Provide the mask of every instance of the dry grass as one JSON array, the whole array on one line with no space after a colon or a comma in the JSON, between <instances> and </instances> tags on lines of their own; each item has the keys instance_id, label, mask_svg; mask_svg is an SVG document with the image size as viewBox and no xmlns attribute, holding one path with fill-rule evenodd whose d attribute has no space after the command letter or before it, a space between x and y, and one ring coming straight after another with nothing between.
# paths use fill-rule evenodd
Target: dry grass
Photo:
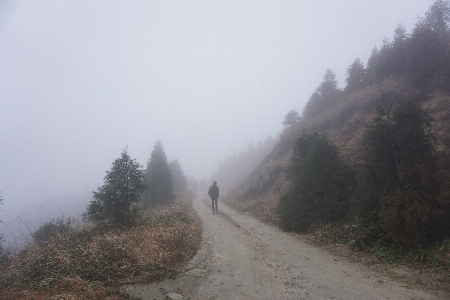
<instances>
[{"instance_id":1,"label":"dry grass","mask_svg":"<svg viewBox=\"0 0 450 300\"><path fill-rule=\"evenodd\" d=\"M287 191L290 183L286 178L290 159L292 155L292 151L288 151L276 159L273 159L257 168L252 178L248 179L227 194L224 199L229 206L239 211L248 213L263 222L272 225L277 226L279 222L279 218L276 213L276 209L280 196ZM259 187L270 186L266 193L256 193L256 195L252 195L248 191L251 189L259 190ZM272 171L277 169L282 170L276 179L271 178L273 173ZM250 196L245 196L250 194Z\"/></svg>"},{"instance_id":2,"label":"dry grass","mask_svg":"<svg viewBox=\"0 0 450 300\"><path fill-rule=\"evenodd\" d=\"M201 237L201 224L191 205L185 201L180 201L170 206L153 207L142 215L141 224L131 229L104 232L94 230L77 232L68 236L59 236L49 241L31 245L25 249L0 270L0 299L128 299L126 295L121 294L118 287L125 283L148 282L174 276L178 267L191 258L199 248Z\"/></svg>"},{"instance_id":3,"label":"dry grass","mask_svg":"<svg viewBox=\"0 0 450 300\"><path fill-rule=\"evenodd\" d=\"M351 261L360 263L369 269L378 272L412 286L417 286L429 291L450 295L450 239L435 244L427 249L413 249L409 250L377 246L367 247L362 247L356 242L366 235L368 230L367 228L358 223L357 219L353 220L348 219L344 221L330 225L320 224L310 228L310 232L306 235L302 235L302 240L306 241L315 246L323 248L337 256L346 258Z\"/></svg>"},{"instance_id":4,"label":"dry grass","mask_svg":"<svg viewBox=\"0 0 450 300\"><path fill-rule=\"evenodd\" d=\"M356 223L336 224L327 228L316 228L308 236L313 244L372 267L393 274L386 274L394 277L398 277L409 284L450 293L450 240L425 251L411 252L404 255L403 260L392 260L386 263L386 257L396 257L385 251L390 249L379 249L360 251L356 251L354 243L366 232L361 232L362 226L352 226ZM365 129L364 124L370 123L376 115L375 107L383 96L389 99L394 106L402 99L416 99L417 92L409 86L400 78L393 77L376 86L370 86L353 94L313 119L305 120L303 126L307 132L316 129L320 129L328 133L329 137L339 149L340 153L351 166L356 167L360 162L360 142ZM286 130L272 152L250 177L225 196L228 205L239 211L247 213L266 223L277 226L278 220L275 210L280 197L289 187L289 176L288 172L293 142L301 133L300 128L293 128L289 131ZM448 109L450 102L450 98L447 94L435 93L418 100L422 106L429 111L436 121L435 127L438 138L438 150L441 165L446 168L450 168L450 114ZM284 171L269 185L267 180L273 168L280 168ZM254 196L247 197L249 189L253 190ZM407 270L406 274L400 274L402 270Z\"/></svg>"}]
</instances>

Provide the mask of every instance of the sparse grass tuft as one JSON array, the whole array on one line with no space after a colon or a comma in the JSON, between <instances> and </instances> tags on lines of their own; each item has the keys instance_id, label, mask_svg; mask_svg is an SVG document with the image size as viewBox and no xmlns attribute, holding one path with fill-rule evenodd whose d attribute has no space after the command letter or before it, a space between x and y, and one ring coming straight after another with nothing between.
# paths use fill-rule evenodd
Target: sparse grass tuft
<instances>
[{"instance_id":1,"label":"sparse grass tuft","mask_svg":"<svg viewBox=\"0 0 450 300\"><path fill-rule=\"evenodd\" d=\"M59 295L66 295L64 299L127 299L128 297L120 293L119 286L126 283L142 283L164 278L173 277L180 265L192 257L198 249L201 239L201 224L191 205L187 202L178 201L169 206L153 207L141 215L141 225L129 229L108 231L97 230L74 232L54 236L50 239L31 245L22 251L0 270L0 299L52 299Z\"/></svg>"}]
</instances>

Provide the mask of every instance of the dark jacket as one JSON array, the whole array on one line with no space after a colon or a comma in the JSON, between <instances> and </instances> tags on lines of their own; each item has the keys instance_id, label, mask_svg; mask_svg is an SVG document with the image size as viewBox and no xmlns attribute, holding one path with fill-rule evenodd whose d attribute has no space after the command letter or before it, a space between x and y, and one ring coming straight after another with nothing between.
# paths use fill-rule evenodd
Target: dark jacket
<instances>
[{"instance_id":1,"label":"dark jacket","mask_svg":"<svg viewBox=\"0 0 450 300\"><path fill-rule=\"evenodd\" d=\"M211 198L212 199L217 199L219 196L219 190L218 186L213 184L209 189L208 194Z\"/></svg>"}]
</instances>

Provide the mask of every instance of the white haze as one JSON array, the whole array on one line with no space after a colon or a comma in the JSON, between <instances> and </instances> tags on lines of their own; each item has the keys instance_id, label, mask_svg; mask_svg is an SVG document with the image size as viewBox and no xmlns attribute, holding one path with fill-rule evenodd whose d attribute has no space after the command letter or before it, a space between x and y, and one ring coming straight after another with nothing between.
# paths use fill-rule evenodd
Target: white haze
<instances>
[{"instance_id":1,"label":"white haze","mask_svg":"<svg viewBox=\"0 0 450 300\"><path fill-rule=\"evenodd\" d=\"M4 204L0 209L1 231L8 236L9 230L4 225L15 227L30 221L31 231L44 221L61 216L78 216L90 200L90 193L103 183L105 172L124 147L128 146L129 154L145 167L156 139L162 141L168 159L178 159L185 174L199 179L206 178L216 170L218 163L234 151L245 149L250 141L256 143L281 131L284 116L291 108L301 112L308 98L321 82L326 69L331 68L337 75L340 86L344 86L346 69L358 57L365 63L375 45L380 45L384 37L391 38L400 21L410 32L418 14L422 17L433 1L410 0L292 1L163 1L65 0L40 1L2 0L0 4L0 189Z\"/></svg>"}]
</instances>

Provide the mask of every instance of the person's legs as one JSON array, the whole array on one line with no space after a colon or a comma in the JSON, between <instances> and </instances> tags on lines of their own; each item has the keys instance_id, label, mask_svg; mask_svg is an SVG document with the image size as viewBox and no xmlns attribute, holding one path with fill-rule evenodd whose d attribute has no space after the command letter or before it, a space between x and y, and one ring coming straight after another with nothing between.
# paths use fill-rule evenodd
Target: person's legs
<instances>
[{"instance_id":1,"label":"person's legs","mask_svg":"<svg viewBox=\"0 0 450 300\"><path fill-rule=\"evenodd\" d=\"M214 203L214 199L212 199L212 209L214 215L215 213L215 208Z\"/></svg>"},{"instance_id":2,"label":"person's legs","mask_svg":"<svg viewBox=\"0 0 450 300\"><path fill-rule=\"evenodd\" d=\"M216 197L215 202L215 210L217 214L218 206L218 200Z\"/></svg>"}]
</instances>

